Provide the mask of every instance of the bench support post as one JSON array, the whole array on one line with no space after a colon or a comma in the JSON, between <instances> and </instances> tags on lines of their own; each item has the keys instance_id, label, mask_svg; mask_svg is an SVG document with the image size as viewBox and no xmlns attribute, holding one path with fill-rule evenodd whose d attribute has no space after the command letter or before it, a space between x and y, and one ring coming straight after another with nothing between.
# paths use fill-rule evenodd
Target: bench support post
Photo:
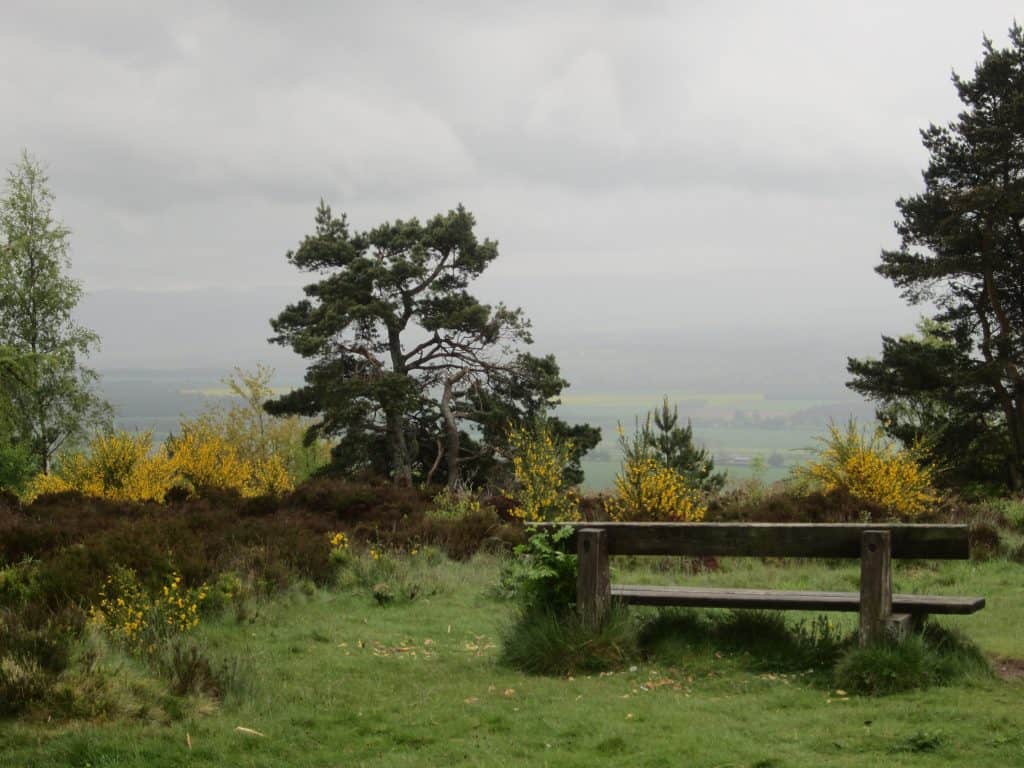
<instances>
[{"instance_id":1,"label":"bench support post","mask_svg":"<svg viewBox=\"0 0 1024 768\"><path fill-rule=\"evenodd\" d=\"M923 619L920 615L905 613L893 613L887 621L887 635L890 640L898 643L903 641L921 627Z\"/></svg>"},{"instance_id":2,"label":"bench support post","mask_svg":"<svg viewBox=\"0 0 1024 768\"><path fill-rule=\"evenodd\" d=\"M584 528L577 531L578 576L577 583L577 607L586 626L595 629L601 625L610 606L611 596L607 531L596 528Z\"/></svg>"},{"instance_id":3,"label":"bench support post","mask_svg":"<svg viewBox=\"0 0 1024 768\"><path fill-rule=\"evenodd\" d=\"M861 556L859 642L861 647L884 641L891 636L893 629L897 637L906 633L906 624L900 619L893 621L892 608L891 533L886 530L867 530L861 534Z\"/></svg>"}]
</instances>

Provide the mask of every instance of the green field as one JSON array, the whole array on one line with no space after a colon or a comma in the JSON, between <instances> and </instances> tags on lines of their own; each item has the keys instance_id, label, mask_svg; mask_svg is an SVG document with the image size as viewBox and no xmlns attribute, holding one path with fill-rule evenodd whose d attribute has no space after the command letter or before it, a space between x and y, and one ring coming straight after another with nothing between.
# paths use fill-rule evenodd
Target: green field
<instances>
[{"instance_id":1,"label":"green field","mask_svg":"<svg viewBox=\"0 0 1024 768\"><path fill-rule=\"evenodd\" d=\"M495 556L480 556L466 565L446 561L414 570L424 589L418 599L379 607L366 589L294 590L264 605L242 623L229 616L205 621L195 633L206 648L245 660L244 692L219 704L196 698L179 705L178 713L143 712L116 722L7 721L0 725L0 766L437 766L588 766L599 764L650 766L829 766L1024 765L1021 699L1024 689L1019 679L977 678L952 686L874 698L836 692L825 671L776 668L748 652L687 645L610 673L549 678L525 676L499 664L500 636L511 616L512 605L493 596L499 563ZM1020 565L1004 560L898 565L895 576L898 590L986 595L989 607L975 616L949 620L1007 667L1024 657L1024 586ZM838 567L816 562L765 563L757 560L727 560L718 571L685 578L691 583L850 590L857 582L857 565ZM679 574L634 563L618 563L617 578L661 582L680 579ZM850 615L835 615L833 621L852 629ZM130 680L133 666L124 660L121 675Z\"/></svg>"}]
</instances>

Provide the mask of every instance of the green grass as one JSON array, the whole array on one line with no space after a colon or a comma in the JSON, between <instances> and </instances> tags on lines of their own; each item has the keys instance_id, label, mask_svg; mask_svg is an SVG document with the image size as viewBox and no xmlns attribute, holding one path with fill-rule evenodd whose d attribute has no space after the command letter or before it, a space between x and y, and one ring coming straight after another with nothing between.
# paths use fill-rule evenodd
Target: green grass
<instances>
[{"instance_id":1,"label":"green grass","mask_svg":"<svg viewBox=\"0 0 1024 768\"><path fill-rule=\"evenodd\" d=\"M772 639L743 616L717 623L714 637L701 635L707 616L696 612L673 627L670 619L654 620L654 656L611 672L559 677L527 676L500 664L500 638L513 619L514 607L492 596L499 563L491 557L464 564L442 562L418 572L431 583L414 598L379 606L363 583L328 591L299 588L264 605L239 624L232 615L203 624L195 639L221 656L241 657L247 667L245 693L216 706L202 697L183 701L169 724L150 718L64 723L30 719L0 723L0 766L489 766L548 765L727 766L1000 765L1024 765L1024 737L1019 726L1022 685L978 673L955 684L879 697L842 695L813 656L805 670L792 665L792 652L774 658L783 636ZM1024 659L1024 566L996 559L985 563L898 564L895 576L898 591L986 595L989 607L975 616L944 620L942 626L959 628L987 654ZM728 560L719 571L686 576L664 561L616 561L614 579L644 582L829 589L854 589L857 566L834 567L820 562ZM838 630L853 629L853 616L830 615ZM784 615L789 625L814 615ZM657 612L634 612L638 621Z\"/></svg>"}]
</instances>

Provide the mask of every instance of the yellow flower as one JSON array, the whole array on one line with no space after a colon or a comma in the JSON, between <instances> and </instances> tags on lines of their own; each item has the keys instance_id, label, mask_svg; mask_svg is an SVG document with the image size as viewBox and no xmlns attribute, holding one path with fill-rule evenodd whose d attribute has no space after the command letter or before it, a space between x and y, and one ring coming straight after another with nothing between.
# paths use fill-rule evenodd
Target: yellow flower
<instances>
[{"instance_id":1,"label":"yellow flower","mask_svg":"<svg viewBox=\"0 0 1024 768\"><path fill-rule=\"evenodd\" d=\"M617 521L640 520L698 521L704 518L705 511L700 494L694 489L689 488L684 477L679 473L665 466L652 457L627 460L621 473L615 477L617 496L606 501L605 508L611 519Z\"/></svg>"},{"instance_id":2,"label":"yellow flower","mask_svg":"<svg viewBox=\"0 0 1024 768\"><path fill-rule=\"evenodd\" d=\"M511 511L512 515L528 521L549 520L573 520L578 518L578 500L569 485L565 482L563 470L570 461L572 447L570 442L556 440L547 422L539 422L529 429L519 428L511 430L508 436L509 445L512 452L512 466L516 487L515 492L507 495L517 503Z\"/></svg>"}]
</instances>

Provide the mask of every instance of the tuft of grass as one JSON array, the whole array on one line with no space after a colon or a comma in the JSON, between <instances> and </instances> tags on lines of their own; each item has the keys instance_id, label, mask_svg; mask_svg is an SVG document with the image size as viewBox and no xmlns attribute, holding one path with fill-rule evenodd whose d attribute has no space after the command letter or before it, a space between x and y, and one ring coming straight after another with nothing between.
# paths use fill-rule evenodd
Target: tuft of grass
<instances>
[{"instance_id":1,"label":"tuft of grass","mask_svg":"<svg viewBox=\"0 0 1024 768\"><path fill-rule=\"evenodd\" d=\"M973 679L989 679L992 675L991 668L979 648L956 632L930 622L921 634L912 636L898 644L881 644L866 648L852 647L841 657L836 666L834 676L836 687L855 693L875 696L956 683Z\"/></svg>"},{"instance_id":2,"label":"tuft of grass","mask_svg":"<svg viewBox=\"0 0 1024 768\"><path fill-rule=\"evenodd\" d=\"M383 606L396 602L411 602L421 597L433 596L442 591L443 586L438 578L434 550L430 550L424 556L399 553L376 548L370 550L370 554L351 554L340 564L337 580L338 587L363 592L372 596L376 603Z\"/></svg>"},{"instance_id":3,"label":"tuft of grass","mask_svg":"<svg viewBox=\"0 0 1024 768\"><path fill-rule=\"evenodd\" d=\"M574 611L558 612L537 608L518 611L511 625L503 632L501 662L505 665L526 673L542 675L565 675L580 672L595 672L616 668L638 656L636 624L623 606L612 609L599 629L590 629Z\"/></svg>"},{"instance_id":4,"label":"tuft of grass","mask_svg":"<svg viewBox=\"0 0 1024 768\"><path fill-rule=\"evenodd\" d=\"M176 695L206 695L220 702L231 696L242 699L249 688L250 673L240 656L234 655L217 655L197 640L176 637L167 641L154 657L155 665L161 676L166 679L171 691Z\"/></svg>"},{"instance_id":5,"label":"tuft of grass","mask_svg":"<svg viewBox=\"0 0 1024 768\"><path fill-rule=\"evenodd\" d=\"M941 733L925 730L921 730L904 739L902 739L892 745L888 751L892 753L919 753L934 752L942 746L944 739Z\"/></svg>"},{"instance_id":6,"label":"tuft of grass","mask_svg":"<svg viewBox=\"0 0 1024 768\"><path fill-rule=\"evenodd\" d=\"M0 660L0 715L17 714L45 697L51 685L51 678L31 656L1 655Z\"/></svg>"}]
</instances>

